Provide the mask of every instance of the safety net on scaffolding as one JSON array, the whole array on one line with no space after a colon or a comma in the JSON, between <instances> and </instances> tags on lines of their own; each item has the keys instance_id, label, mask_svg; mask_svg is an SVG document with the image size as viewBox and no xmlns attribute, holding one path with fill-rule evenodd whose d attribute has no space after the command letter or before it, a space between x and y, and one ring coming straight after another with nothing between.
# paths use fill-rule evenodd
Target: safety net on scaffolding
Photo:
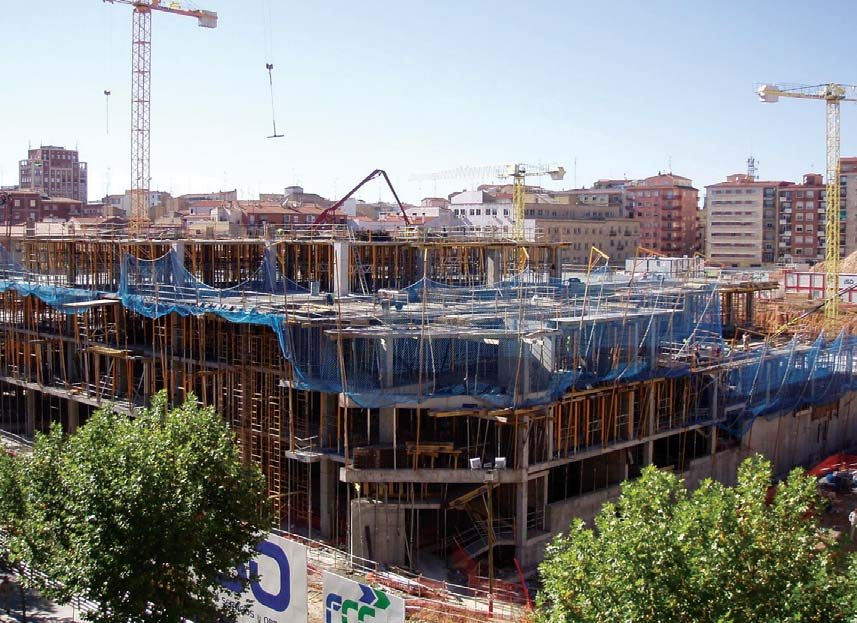
<instances>
[{"instance_id":1,"label":"safety net on scaffolding","mask_svg":"<svg viewBox=\"0 0 857 623\"><path fill-rule=\"evenodd\" d=\"M684 280L651 280L634 282L613 273L595 272L587 279L552 279L526 269L512 279L474 287L451 286L423 279L401 290L381 290L365 295L336 296L303 288L285 278L270 247L257 270L245 281L225 290L209 286L190 273L175 250L153 260L124 256L118 292L105 293L41 281L38 275L24 271L4 253L0 256L0 290L12 289L72 312L76 301L101 296L119 297L127 309L150 319L168 315L216 315L228 322L264 325L274 331L294 377L288 380L296 388L346 394L354 404L368 408L407 404L429 406L434 399L456 397L460 409L475 409L547 405L561 398L566 392L606 384L682 376L701 370L716 371L725 382L726 418L721 424L738 433L746 429L754 418L811 404L828 403L856 388L854 365L857 338L842 335L829 341L820 336L812 345L796 340L785 346L734 349L722 340L719 290L715 282Z\"/></svg>"}]
</instances>

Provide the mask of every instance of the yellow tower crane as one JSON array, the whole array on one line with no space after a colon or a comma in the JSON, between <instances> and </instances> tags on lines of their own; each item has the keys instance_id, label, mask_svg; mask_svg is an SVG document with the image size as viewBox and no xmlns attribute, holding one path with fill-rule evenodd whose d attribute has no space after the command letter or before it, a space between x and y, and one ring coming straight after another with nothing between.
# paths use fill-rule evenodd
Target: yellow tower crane
<instances>
[{"instance_id":1,"label":"yellow tower crane","mask_svg":"<svg viewBox=\"0 0 857 623\"><path fill-rule=\"evenodd\" d=\"M151 52L151 12L156 11L197 18L199 27L212 28L217 27L217 14L211 11L185 8L180 2L171 1L163 3L159 0L103 0L104 2L124 4L133 6L132 29L132 85L131 94L132 112L131 163L131 203L129 227L131 235L139 235L149 222L148 214L150 183Z\"/></svg>"},{"instance_id":2,"label":"yellow tower crane","mask_svg":"<svg viewBox=\"0 0 857 623\"><path fill-rule=\"evenodd\" d=\"M527 177L549 176L553 180L564 180L565 170L563 166L553 165L535 165L519 163L504 165L466 166L424 175L417 175L411 176L410 180L429 180L433 181L459 179L482 180L511 178L513 186L512 199L512 233L515 240L520 241L525 240L525 202L526 191L525 182Z\"/></svg>"},{"instance_id":3,"label":"yellow tower crane","mask_svg":"<svg viewBox=\"0 0 857 623\"><path fill-rule=\"evenodd\" d=\"M840 184L840 101L857 101L857 86L833 83L814 85L786 85L762 84L756 91L761 101L767 103L775 103L782 97L822 100L827 103L826 149L827 170L826 175L826 217L825 240L825 296L824 309L826 318L832 322L838 318L839 302L840 228L841 217Z\"/></svg>"}]
</instances>

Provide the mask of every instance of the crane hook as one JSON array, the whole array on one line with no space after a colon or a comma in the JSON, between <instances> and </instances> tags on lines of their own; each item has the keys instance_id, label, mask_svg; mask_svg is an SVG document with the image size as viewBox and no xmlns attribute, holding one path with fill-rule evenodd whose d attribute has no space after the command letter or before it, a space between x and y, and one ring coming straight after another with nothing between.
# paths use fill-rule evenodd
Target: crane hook
<instances>
[{"instance_id":1,"label":"crane hook","mask_svg":"<svg viewBox=\"0 0 857 623\"><path fill-rule=\"evenodd\" d=\"M279 138L285 135L277 133L273 90L272 73L273 67L274 67L272 63L266 63L266 68L268 72L269 76L269 85L271 105L272 115L273 134L266 138Z\"/></svg>"}]
</instances>

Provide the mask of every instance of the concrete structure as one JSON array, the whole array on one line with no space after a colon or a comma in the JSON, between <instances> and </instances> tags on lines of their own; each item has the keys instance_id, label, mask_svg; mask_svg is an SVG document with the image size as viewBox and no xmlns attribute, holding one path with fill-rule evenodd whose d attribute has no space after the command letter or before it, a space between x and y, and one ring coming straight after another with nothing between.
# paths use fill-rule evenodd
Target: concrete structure
<instances>
[{"instance_id":1,"label":"concrete structure","mask_svg":"<svg viewBox=\"0 0 857 623\"><path fill-rule=\"evenodd\" d=\"M792 353L771 346L721 355L720 321L737 325L735 307L744 310L741 327L753 328L754 298L773 284L743 284L739 290L679 278L628 287L627 275L593 274L591 284L560 279L566 242L483 239L465 233L359 241L334 227L309 237L280 226L275 240L61 238L13 237L8 251L18 264L4 266L5 276L29 287L7 289L0 301L4 340L0 341L0 428L28 436L57 422L72 431L102 404L130 414L163 388L174 403L191 392L230 422L245 458L263 468L276 514L286 530L345 544L353 554L417 569L438 556L451 566L484 559L492 547L498 567L516 560L529 571L540 561L545 544L575 516L589 516L646 464L674 470L695 481L708 476L732 479L738 459L756 447L770 453L778 469L857 442L854 409L831 394L829 403L767 413L746 430L735 428L735 414L753 413L747 401L765 399L765 391L741 395L728 375L762 360L775 363L813 356L813 348ZM781 426L802 436L778 443L771 440ZM262 205L258 214L287 215ZM774 378L779 367L772 366L762 380ZM195 279L208 286L201 297ZM794 369L810 369L808 359Z\"/></svg>"},{"instance_id":2,"label":"concrete structure","mask_svg":"<svg viewBox=\"0 0 857 623\"><path fill-rule=\"evenodd\" d=\"M88 200L88 186L87 163L79 161L77 151L55 146L41 146L40 148L28 150L28 159L19 161L19 186L23 189L31 189L50 196L74 199L85 204Z\"/></svg>"},{"instance_id":3,"label":"concrete structure","mask_svg":"<svg viewBox=\"0 0 857 623\"><path fill-rule=\"evenodd\" d=\"M643 179L626 188L628 211L640 222L641 230L640 244L665 254L674 256L691 255L698 250L697 243L698 190L692 186L690 179L669 173Z\"/></svg>"},{"instance_id":4,"label":"concrete structure","mask_svg":"<svg viewBox=\"0 0 857 623\"><path fill-rule=\"evenodd\" d=\"M726 181L707 186L705 200L705 255L717 263L732 266L757 266L774 263L779 257L778 247L780 239L780 230L785 224L778 224L779 189L791 185L783 181L759 181L745 174L734 174L727 177Z\"/></svg>"}]
</instances>

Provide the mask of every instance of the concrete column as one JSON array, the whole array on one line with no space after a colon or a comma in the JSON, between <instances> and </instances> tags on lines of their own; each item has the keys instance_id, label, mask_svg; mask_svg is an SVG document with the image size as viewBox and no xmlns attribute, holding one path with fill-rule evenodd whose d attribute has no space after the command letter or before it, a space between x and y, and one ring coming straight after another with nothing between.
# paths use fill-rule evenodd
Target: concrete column
<instances>
[{"instance_id":1,"label":"concrete column","mask_svg":"<svg viewBox=\"0 0 857 623\"><path fill-rule=\"evenodd\" d=\"M393 444L395 436L395 423L396 417L395 408L391 407L383 407L379 409L379 421L378 425L379 441L382 444Z\"/></svg>"},{"instance_id":2,"label":"concrete column","mask_svg":"<svg viewBox=\"0 0 857 623\"><path fill-rule=\"evenodd\" d=\"M527 536L527 523L528 495L529 481L524 481L518 485L517 507L516 532L515 545L516 543L516 557L519 560L525 559L525 555Z\"/></svg>"},{"instance_id":3,"label":"concrete column","mask_svg":"<svg viewBox=\"0 0 857 623\"><path fill-rule=\"evenodd\" d=\"M555 419L557 415L558 406L548 407L551 416L546 419L547 459L549 461L554 459L555 448L554 443L554 435Z\"/></svg>"},{"instance_id":4,"label":"concrete column","mask_svg":"<svg viewBox=\"0 0 857 623\"><path fill-rule=\"evenodd\" d=\"M487 249L485 252L485 271L486 285L491 286L502 280L502 254L500 249Z\"/></svg>"},{"instance_id":5,"label":"concrete column","mask_svg":"<svg viewBox=\"0 0 857 623\"><path fill-rule=\"evenodd\" d=\"M25 393L26 411L26 415L24 432L26 437L32 438L34 436L35 428L36 404L36 394L34 390L27 389Z\"/></svg>"},{"instance_id":6,"label":"concrete column","mask_svg":"<svg viewBox=\"0 0 857 623\"><path fill-rule=\"evenodd\" d=\"M383 375L384 381L384 386L389 388L393 386L394 378L394 371L395 363L394 359L395 345L395 338L390 337L388 338L382 338L380 341L382 350L384 353L384 371Z\"/></svg>"},{"instance_id":7,"label":"concrete column","mask_svg":"<svg viewBox=\"0 0 857 623\"><path fill-rule=\"evenodd\" d=\"M562 279L562 261L561 253L559 247L556 247L550 250L552 259L551 268L551 277L557 279Z\"/></svg>"},{"instance_id":8,"label":"concrete column","mask_svg":"<svg viewBox=\"0 0 857 623\"><path fill-rule=\"evenodd\" d=\"M648 413L647 424L645 432L645 435L648 439L654 432L655 428L656 406L654 387L652 383L652 391L649 392L649 404L642 408L648 408ZM653 441L647 441L644 446L643 466L653 464Z\"/></svg>"},{"instance_id":9,"label":"concrete column","mask_svg":"<svg viewBox=\"0 0 857 623\"><path fill-rule=\"evenodd\" d=\"M333 288L336 295L341 297L346 296L350 293L350 280L351 246L349 242L341 241L333 243L334 251Z\"/></svg>"},{"instance_id":10,"label":"concrete column","mask_svg":"<svg viewBox=\"0 0 857 623\"><path fill-rule=\"evenodd\" d=\"M328 459L322 459L319 465L320 469L319 491L320 513L320 526L321 538L325 539L329 539L333 538L335 522L336 497L338 469L336 464L332 461Z\"/></svg>"},{"instance_id":11,"label":"concrete column","mask_svg":"<svg viewBox=\"0 0 857 623\"><path fill-rule=\"evenodd\" d=\"M338 394L332 393L321 393L320 408L321 409L319 427L319 444L322 448L329 447L328 440L333 438L334 442L331 445L336 448L336 442L335 437L338 400ZM332 431L331 435L327 435L328 431Z\"/></svg>"},{"instance_id":12,"label":"concrete column","mask_svg":"<svg viewBox=\"0 0 857 623\"><path fill-rule=\"evenodd\" d=\"M520 560L524 558L525 547L527 539L528 497L529 482L525 477L523 482L518 486L516 532L516 557ZM529 416L524 416L523 421L519 424L518 437L518 470L525 475L528 469L529 461L529 443L530 425Z\"/></svg>"},{"instance_id":13,"label":"concrete column","mask_svg":"<svg viewBox=\"0 0 857 623\"><path fill-rule=\"evenodd\" d=\"M75 433L79 425L79 403L73 400L69 400L67 403L67 412L68 428L67 432L71 434Z\"/></svg>"}]
</instances>

